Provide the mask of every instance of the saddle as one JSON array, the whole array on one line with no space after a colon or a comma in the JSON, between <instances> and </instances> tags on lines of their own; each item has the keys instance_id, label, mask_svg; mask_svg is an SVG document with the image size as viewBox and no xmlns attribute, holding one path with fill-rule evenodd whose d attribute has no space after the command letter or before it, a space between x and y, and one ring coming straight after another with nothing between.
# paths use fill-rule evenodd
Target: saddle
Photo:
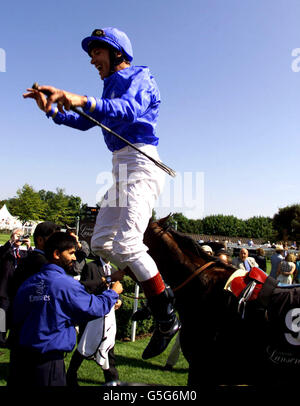
<instances>
[{"instance_id":1,"label":"saddle","mask_svg":"<svg viewBox=\"0 0 300 406\"><path fill-rule=\"evenodd\" d=\"M242 313L242 317L244 317L246 304L248 301L252 301L257 299L260 292L264 284L268 278L268 275L263 271L257 267L253 267L250 271L246 271L240 269L233 273L225 285L224 289L231 292L239 299L238 312Z\"/></svg>"},{"instance_id":2,"label":"saddle","mask_svg":"<svg viewBox=\"0 0 300 406\"><path fill-rule=\"evenodd\" d=\"M266 354L268 361L281 367L300 367L300 285L280 285L278 281L268 275L258 268L253 268L249 271L237 270L229 279L226 284L224 289L233 293L238 299L238 311L244 319L246 304L250 301L256 300L258 307L265 309L267 327Z\"/></svg>"}]
</instances>

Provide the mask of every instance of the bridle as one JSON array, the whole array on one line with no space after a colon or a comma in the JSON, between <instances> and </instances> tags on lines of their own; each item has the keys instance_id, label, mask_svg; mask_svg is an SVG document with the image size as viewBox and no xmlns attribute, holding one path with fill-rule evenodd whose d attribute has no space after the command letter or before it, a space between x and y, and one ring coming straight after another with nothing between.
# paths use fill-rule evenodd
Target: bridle
<instances>
[{"instance_id":1,"label":"bridle","mask_svg":"<svg viewBox=\"0 0 300 406\"><path fill-rule=\"evenodd\" d=\"M182 283L178 286L174 288L172 288L173 292L175 292L179 290L185 286L187 284L199 274L210 266L216 263L214 261L210 261L202 266L197 268L195 272L191 275Z\"/></svg>"},{"instance_id":2,"label":"bridle","mask_svg":"<svg viewBox=\"0 0 300 406\"><path fill-rule=\"evenodd\" d=\"M174 292L176 292L181 289L186 285L198 275L203 271L209 267L214 264L215 266L215 261L211 261L207 263L206 263L203 265L198 267L186 280L176 287L171 289ZM163 234L167 232L169 227L168 226L165 230L163 227L157 225L155 228L160 228L160 230L158 232L161 238Z\"/></svg>"},{"instance_id":3,"label":"bridle","mask_svg":"<svg viewBox=\"0 0 300 406\"><path fill-rule=\"evenodd\" d=\"M193 279L203 271L216 262L213 261L211 261L197 268L195 272L191 275L183 282L181 284L174 288L172 288L172 291L175 292L181 289L186 285ZM136 297L131 295L122 293L122 296L124 296L131 299L146 299L143 297L139 297L141 296Z\"/></svg>"}]
</instances>

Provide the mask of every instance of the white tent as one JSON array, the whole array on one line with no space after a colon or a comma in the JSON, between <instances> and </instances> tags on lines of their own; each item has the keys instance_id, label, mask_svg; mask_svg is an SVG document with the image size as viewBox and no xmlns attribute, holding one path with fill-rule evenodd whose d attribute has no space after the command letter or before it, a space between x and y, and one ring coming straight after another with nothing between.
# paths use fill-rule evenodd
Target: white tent
<instances>
[{"instance_id":1,"label":"white tent","mask_svg":"<svg viewBox=\"0 0 300 406\"><path fill-rule=\"evenodd\" d=\"M11 215L8 210L5 204L4 204L2 208L0 210L0 229L5 229L12 230L15 228L22 228L22 223L18 218Z\"/></svg>"}]
</instances>

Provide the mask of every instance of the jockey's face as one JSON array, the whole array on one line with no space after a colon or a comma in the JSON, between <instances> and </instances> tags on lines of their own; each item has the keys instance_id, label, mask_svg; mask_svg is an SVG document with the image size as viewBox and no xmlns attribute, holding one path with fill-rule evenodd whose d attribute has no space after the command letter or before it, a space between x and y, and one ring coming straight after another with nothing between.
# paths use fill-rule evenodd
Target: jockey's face
<instances>
[{"instance_id":1,"label":"jockey's face","mask_svg":"<svg viewBox=\"0 0 300 406\"><path fill-rule=\"evenodd\" d=\"M109 50L105 48L99 48L93 48L90 53L91 57L91 64L93 64L99 72L100 75L102 80L110 75L110 61Z\"/></svg>"},{"instance_id":2,"label":"jockey's face","mask_svg":"<svg viewBox=\"0 0 300 406\"><path fill-rule=\"evenodd\" d=\"M248 250L244 249L241 249L240 252L239 257L240 255L241 260L244 261L247 259L248 255Z\"/></svg>"}]
</instances>

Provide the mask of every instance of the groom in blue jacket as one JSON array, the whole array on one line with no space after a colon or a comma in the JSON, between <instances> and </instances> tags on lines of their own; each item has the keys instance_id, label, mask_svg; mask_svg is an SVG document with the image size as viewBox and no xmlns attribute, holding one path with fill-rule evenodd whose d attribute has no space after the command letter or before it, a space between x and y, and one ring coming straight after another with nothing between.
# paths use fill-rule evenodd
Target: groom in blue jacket
<instances>
[{"instance_id":1,"label":"groom in blue jacket","mask_svg":"<svg viewBox=\"0 0 300 406\"><path fill-rule=\"evenodd\" d=\"M113 284L112 288L97 296L87 293L83 286L70 275L75 258L76 240L68 234L63 232L57 232L48 239L45 245L45 255L49 263L43 266L40 271L25 281L18 290L13 307L13 324L18 333L19 340L17 354L12 361L9 385L36 386L66 386L66 380L64 358L65 353L72 351L76 343L76 333L75 326L103 316L109 312L116 302L122 290L122 285L118 281Z\"/></svg>"}]
</instances>

